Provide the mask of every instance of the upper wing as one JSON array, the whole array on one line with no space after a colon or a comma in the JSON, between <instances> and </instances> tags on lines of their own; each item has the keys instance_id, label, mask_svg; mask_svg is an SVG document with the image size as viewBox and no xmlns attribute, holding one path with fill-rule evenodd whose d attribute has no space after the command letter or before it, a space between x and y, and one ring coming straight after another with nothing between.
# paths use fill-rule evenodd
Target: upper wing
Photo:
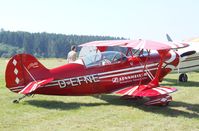
<instances>
[{"instance_id":1,"label":"upper wing","mask_svg":"<svg viewBox=\"0 0 199 131\"><path fill-rule=\"evenodd\" d=\"M41 80L33 81L31 82L22 89L19 93L22 94L30 94L31 93L40 87L46 84L51 82L53 79L54 78L48 78L50 79Z\"/></svg>"},{"instance_id":2,"label":"upper wing","mask_svg":"<svg viewBox=\"0 0 199 131\"><path fill-rule=\"evenodd\" d=\"M148 40L144 40L140 39L138 40L115 40L99 41L95 41L87 43L80 45L81 46L90 46L103 47L114 46L127 47L137 49L141 49L158 50L175 49L186 47L189 45L185 43L164 42L160 42Z\"/></svg>"}]
</instances>

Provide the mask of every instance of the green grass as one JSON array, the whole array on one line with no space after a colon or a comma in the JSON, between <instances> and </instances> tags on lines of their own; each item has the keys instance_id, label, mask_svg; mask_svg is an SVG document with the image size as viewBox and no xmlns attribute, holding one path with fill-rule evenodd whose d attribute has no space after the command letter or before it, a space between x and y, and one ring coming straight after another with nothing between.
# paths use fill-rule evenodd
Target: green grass
<instances>
[{"instance_id":1,"label":"green grass","mask_svg":"<svg viewBox=\"0 0 199 131\"><path fill-rule=\"evenodd\" d=\"M91 96L72 97L64 96L53 96L35 95L33 98L29 97L17 104L13 104L12 100L20 96L19 94L14 94L5 88L4 73L5 69L6 59L0 59L0 124L0 131L13 131L34 130L38 131L43 130L81 130L85 131L90 130L112 130L139 131L141 130L146 131L173 130L182 131L199 130L199 73L194 73L188 74L189 78L189 82L185 83L178 83L176 79L178 75L176 74L169 74L162 83L162 85L166 85L173 86L178 88L178 92L172 94L174 102L173 100L168 107L160 107L144 106L141 102L137 102L122 100L118 96L110 94L108 95L102 95L100 98ZM41 62L45 64L48 67L55 67L64 64L66 60L58 59L41 59Z\"/></svg>"}]
</instances>

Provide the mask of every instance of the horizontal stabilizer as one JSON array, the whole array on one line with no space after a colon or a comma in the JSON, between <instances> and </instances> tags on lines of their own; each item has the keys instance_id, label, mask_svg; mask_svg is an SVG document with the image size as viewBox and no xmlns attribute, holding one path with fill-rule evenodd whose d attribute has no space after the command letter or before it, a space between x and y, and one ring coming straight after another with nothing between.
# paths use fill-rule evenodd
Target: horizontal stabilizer
<instances>
[{"instance_id":1,"label":"horizontal stabilizer","mask_svg":"<svg viewBox=\"0 0 199 131\"><path fill-rule=\"evenodd\" d=\"M50 79L41 80L33 81L29 83L29 84L24 87L26 88L22 88L24 89L19 92L21 94L29 94L33 92L40 87L46 84L51 82L53 79L54 78L48 78Z\"/></svg>"}]
</instances>

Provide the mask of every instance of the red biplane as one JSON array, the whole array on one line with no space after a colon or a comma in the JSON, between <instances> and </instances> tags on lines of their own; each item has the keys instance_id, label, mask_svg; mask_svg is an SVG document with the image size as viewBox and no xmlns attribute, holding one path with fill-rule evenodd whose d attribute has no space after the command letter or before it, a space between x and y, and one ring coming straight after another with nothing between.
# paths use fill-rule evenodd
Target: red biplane
<instances>
[{"instance_id":1,"label":"red biplane","mask_svg":"<svg viewBox=\"0 0 199 131\"><path fill-rule=\"evenodd\" d=\"M49 69L45 68L36 58L28 54L19 54L12 57L8 63L6 70L6 86L12 91L16 93L24 94L24 96L12 102L17 103L26 96L35 94L52 95L75 96L108 93L113 93L122 95L122 98L127 99L142 99L147 98L145 105L166 105L173 99L169 94L176 91L176 88L170 87L160 86L159 83L168 73L178 65L179 61L179 56L173 49L189 46L185 43L176 43L170 42L164 43L153 41L139 39L141 40L121 40L99 41L95 41L80 45L82 47L96 47L95 53L85 55L73 63L66 64L57 68ZM127 50L125 53L114 51L108 51L107 47L121 47ZM156 53L151 53L152 49L158 52Z\"/></svg>"}]
</instances>

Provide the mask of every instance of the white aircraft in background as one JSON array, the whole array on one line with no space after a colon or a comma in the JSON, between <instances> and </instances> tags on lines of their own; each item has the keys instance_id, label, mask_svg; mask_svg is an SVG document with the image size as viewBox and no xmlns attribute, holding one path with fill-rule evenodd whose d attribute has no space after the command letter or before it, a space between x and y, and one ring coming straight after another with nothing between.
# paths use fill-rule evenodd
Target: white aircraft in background
<instances>
[{"instance_id":1,"label":"white aircraft in background","mask_svg":"<svg viewBox=\"0 0 199 131\"><path fill-rule=\"evenodd\" d=\"M180 73L179 77L179 81L183 82L187 82L188 81L188 77L186 73L195 71L199 71L199 37L197 38L193 38L188 40L182 41L188 43L189 45L188 47L177 50L178 54L181 56L180 63L177 68L173 70L173 72L177 72ZM172 40L168 34L167 35L166 34L167 38L168 41L172 41Z\"/></svg>"}]
</instances>

